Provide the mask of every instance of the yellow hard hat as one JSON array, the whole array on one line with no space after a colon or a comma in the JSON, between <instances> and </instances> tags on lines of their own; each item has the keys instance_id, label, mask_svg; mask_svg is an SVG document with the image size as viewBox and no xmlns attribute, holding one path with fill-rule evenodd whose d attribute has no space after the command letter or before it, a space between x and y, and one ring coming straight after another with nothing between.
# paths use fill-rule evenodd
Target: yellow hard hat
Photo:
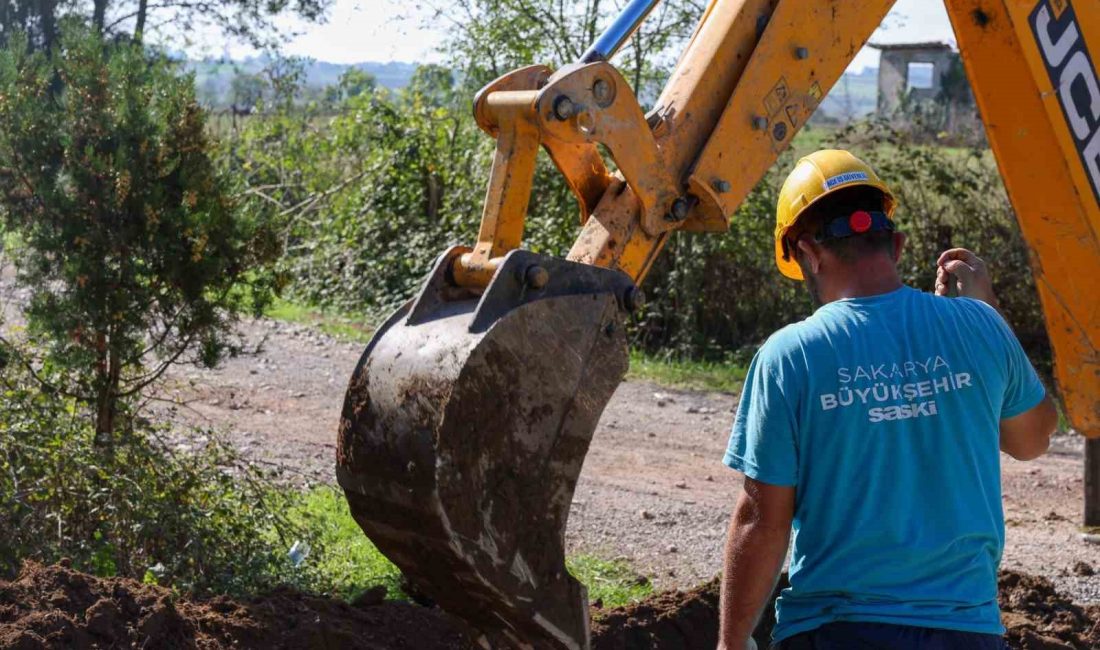
<instances>
[{"instance_id":1,"label":"yellow hard hat","mask_svg":"<svg viewBox=\"0 0 1100 650\"><path fill-rule=\"evenodd\" d=\"M803 280L803 274L791 251L784 251L783 240L805 210L822 198L842 189L861 185L876 188L884 194L883 211L891 222L896 203L896 198L871 167L847 150L819 150L800 159L785 181L779 193L775 234L775 252L777 266L782 274L792 279Z\"/></svg>"}]
</instances>

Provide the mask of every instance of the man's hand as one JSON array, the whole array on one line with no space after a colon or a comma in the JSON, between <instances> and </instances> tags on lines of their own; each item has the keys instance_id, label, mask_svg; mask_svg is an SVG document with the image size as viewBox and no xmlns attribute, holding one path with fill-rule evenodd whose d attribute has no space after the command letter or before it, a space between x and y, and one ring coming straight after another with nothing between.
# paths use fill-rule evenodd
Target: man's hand
<instances>
[{"instance_id":1,"label":"man's hand","mask_svg":"<svg viewBox=\"0 0 1100 650\"><path fill-rule=\"evenodd\" d=\"M936 295L943 296L949 295L950 283L955 281L958 291L958 295L983 301L998 310L999 304L993 289L991 280L985 262L971 251L961 248L955 248L943 252L937 261L937 272L935 288Z\"/></svg>"}]
</instances>

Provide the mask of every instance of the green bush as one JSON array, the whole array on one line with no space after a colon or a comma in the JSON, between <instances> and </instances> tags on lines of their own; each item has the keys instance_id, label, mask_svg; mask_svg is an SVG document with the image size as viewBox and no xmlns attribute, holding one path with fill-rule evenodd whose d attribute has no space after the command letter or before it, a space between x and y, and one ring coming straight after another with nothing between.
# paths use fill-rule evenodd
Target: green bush
<instances>
[{"instance_id":1,"label":"green bush","mask_svg":"<svg viewBox=\"0 0 1100 650\"><path fill-rule=\"evenodd\" d=\"M755 347L775 330L810 313L811 303L801 284L782 277L776 269L773 254L774 213L779 187L793 160L786 153L757 185L730 219L730 230L725 233L675 233L646 281L646 294L652 297L635 327L634 343L651 354L663 354L681 358L746 363Z\"/></svg>"},{"instance_id":2,"label":"green bush","mask_svg":"<svg viewBox=\"0 0 1100 650\"><path fill-rule=\"evenodd\" d=\"M933 290L936 259L941 251L957 245L973 249L988 262L1003 311L1037 367L1050 375L1051 352L1024 242L995 163L988 149L965 149L916 144L884 122L871 121L833 133L821 141L820 148L848 148L874 166L898 197L897 222L909 237L900 268L903 281L926 292ZM775 268L773 242L774 217L777 193L795 158L786 152L733 215L729 232L723 235L676 233L646 284L653 299L636 326L636 342L650 352L690 358L742 361L748 352L778 328L808 315L813 308L801 283L783 278Z\"/></svg>"},{"instance_id":3,"label":"green bush","mask_svg":"<svg viewBox=\"0 0 1100 650\"><path fill-rule=\"evenodd\" d=\"M258 118L231 147L253 186L281 192L263 208L288 214L286 263L292 271L291 292L297 301L354 313L386 312L413 295L436 255L454 243L472 244L476 236L493 143L475 127L465 105L456 104L454 92L420 93L415 87L400 96L377 90L348 98L330 120L293 112ZM773 331L810 313L813 307L802 285L781 276L775 268L772 245L777 191L796 158L789 151L769 170L732 217L729 233L675 233L645 282L650 304L631 324L632 343L652 356L739 364L754 350ZM898 221L911 238L902 266L904 281L930 291L937 254L950 245L971 246L990 263L1006 314L1038 365L1049 370L1050 353L1023 243L989 149L963 149L913 143L912 136L877 122L866 122L842 131L819 130L801 137L795 145L850 148L875 166L899 196ZM552 166L543 160L538 171L524 246L556 256L567 251L578 231L575 203Z\"/></svg>"},{"instance_id":4,"label":"green bush","mask_svg":"<svg viewBox=\"0 0 1100 650\"><path fill-rule=\"evenodd\" d=\"M286 553L297 539L320 548L309 528L284 516L295 494L277 489L267 475L242 459L233 449L212 434L195 432L185 437L138 421L123 429L109 455L96 448L91 419L74 399L42 391L38 382L27 378L20 356L9 348L1 348L3 367L0 371L0 525L0 574L12 575L24 558L53 562L68 556L76 567L99 575L119 575L155 581L187 591L245 593L279 582L303 582Z\"/></svg>"},{"instance_id":5,"label":"green bush","mask_svg":"<svg viewBox=\"0 0 1100 650\"><path fill-rule=\"evenodd\" d=\"M285 243L284 272L292 281L288 293L300 302L356 313L386 313L410 298L434 260L445 248L458 243L471 244L476 238L494 142L474 125L465 98L457 98L449 72L425 65L406 90L396 94L383 89L364 89L335 105L335 114L322 114L320 107L286 105L250 120L244 130L225 141L225 165L243 180L249 208L282 232ZM538 165L537 195L532 200L525 245L534 250L559 254L567 250L578 227L576 203L546 157Z\"/></svg>"}]
</instances>

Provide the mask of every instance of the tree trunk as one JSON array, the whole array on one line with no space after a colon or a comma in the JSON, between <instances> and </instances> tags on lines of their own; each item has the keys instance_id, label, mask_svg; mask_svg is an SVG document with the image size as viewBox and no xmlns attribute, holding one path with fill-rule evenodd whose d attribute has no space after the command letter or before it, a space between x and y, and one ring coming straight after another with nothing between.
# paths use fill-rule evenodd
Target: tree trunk
<instances>
[{"instance_id":1,"label":"tree trunk","mask_svg":"<svg viewBox=\"0 0 1100 650\"><path fill-rule=\"evenodd\" d=\"M438 176L425 168L422 172L425 202L424 203L424 213L429 223L436 223L442 206L442 187Z\"/></svg>"},{"instance_id":2,"label":"tree trunk","mask_svg":"<svg viewBox=\"0 0 1100 650\"><path fill-rule=\"evenodd\" d=\"M41 34L41 46L44 51L51 51L57 39L57 18L56 14L57 6L57 0L40 0L37 4L38 8Z\"/></svg>"},{"instance_id":3,"label":"tree trunk","mask_svg":"<svg viewBox=\"0 0 1100 650\"><path fill-rule=\"evenodd\" d=\"M105 335L101 334L98 338L104 352L100 359L97 375L96 416L96 434L95 438L96 446L102 450L110 450L113 446L116 423L117 403L120 378L120 367L117 351L110 346Z\"/></svg>"},{"instance_id":4,"label":"tree trunk","mask_svg":"<svg viewBox=\"0 0 1100 650\"><path fill-rule=\"evenodd\" d=\"M111 445L114 427L114 403L109 390L101 390L97 400L96 431L96 446L102 449L108 449Z\"/></svg>"},{"instance_id":5,"label":"tree trunk","mask_svg":"<svg viewBox=\"0 0 1100 650\"><path fill-rule=\"evenodd\" d=\"M93 25L97 31L102 33L105 28L105 19L108 0L94 0L93 5Z\"/></svg>"},{"instance_id":6,"label":"tree trunk","mask_svg":"<svg viewBox=\"0 0 1100 650\"><path fill-rule=\"evenodd\" d=\"M140 43L143 39L143 34L146 22L148 4L148 0L139 0L138 10L134 35L134 39Z\"/></svg>"}]
</instances>

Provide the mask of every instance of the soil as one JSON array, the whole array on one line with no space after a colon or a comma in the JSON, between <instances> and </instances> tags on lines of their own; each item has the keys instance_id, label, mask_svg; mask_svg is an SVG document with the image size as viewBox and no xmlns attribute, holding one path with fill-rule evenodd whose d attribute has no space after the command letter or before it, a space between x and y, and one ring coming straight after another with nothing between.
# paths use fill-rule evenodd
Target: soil
<instances>
[{"instance_id":1,"label":"soil","mask_svg":"<svg viewBox=\"0 0 1100 650\"><path fill-rule=\"evenodd\" d=\"M594 650L681 650L716 647L718 638L720 584L716 578L688 591L673 590L654 595L636 604L608 609L594 608L591 625ZM760 648L768 648L775 622L774 600L789 583L784 573L753 635Z\"/></svg>"},{"instance_id":2,"label":"soil","mask_svg":"<svg viewBox=\"0 0 1100 650\"><path fill-rule=\"evenodd\" d=\"M1073 603L1057 592L1051 581L1045 578L1012 572L1003 572L998 579L999 599L1003 622L1007 629L1006 636L1010 647L1028 650L1052 650L1070 648L1077 650L1086 650L1100 648L1100 606L1094 605L1083 607Z\"/></svg>"},{"instance_id":3,"label":"soil","mask_svg":"<svg viewBox=\"0 0 1100 650\"><path fill-rule=\"evenodd\" d=\"M127 579L99 579L59 565L47 567L28 562L14 582L0 582L0 650L123 648L198 649L242 648L305 649L330 648L467 650L471 645L463 624L445 614L414 605L395 602L370 602L357 606L284 588L243 603L222 596L201 602L175 598L168 589Z\"/></svg>"},{"instance_id":4,"label":"soil","mask_svg":"<svg viewBox=\"0 0 1100 650\"><path fill-rule=\"evenodd\" d=\"M165 588L120 578L102 579L74 571L64 563L47 567L28 562L14 582L0 581L0 650L124 648L196 648L206 650L227 648L324 649L349 648L408 650L473 650L477 645L468 627L443 612L415 605L382 600L381 592L352 604L283 588L245 602L223 597L201 600L178 598ZM691 590L660 593L632 606L607 609L593 607L592 650L708 650L716 647L719 591L717 579ZM1009 648L1025 650L1088 649L1100 647L1100 607L1081 608L1058 594L1047 579L1006 571L999 580ZM755 636L764 648L774 621L765 619Z\"/></svg>"}]
</instances>

